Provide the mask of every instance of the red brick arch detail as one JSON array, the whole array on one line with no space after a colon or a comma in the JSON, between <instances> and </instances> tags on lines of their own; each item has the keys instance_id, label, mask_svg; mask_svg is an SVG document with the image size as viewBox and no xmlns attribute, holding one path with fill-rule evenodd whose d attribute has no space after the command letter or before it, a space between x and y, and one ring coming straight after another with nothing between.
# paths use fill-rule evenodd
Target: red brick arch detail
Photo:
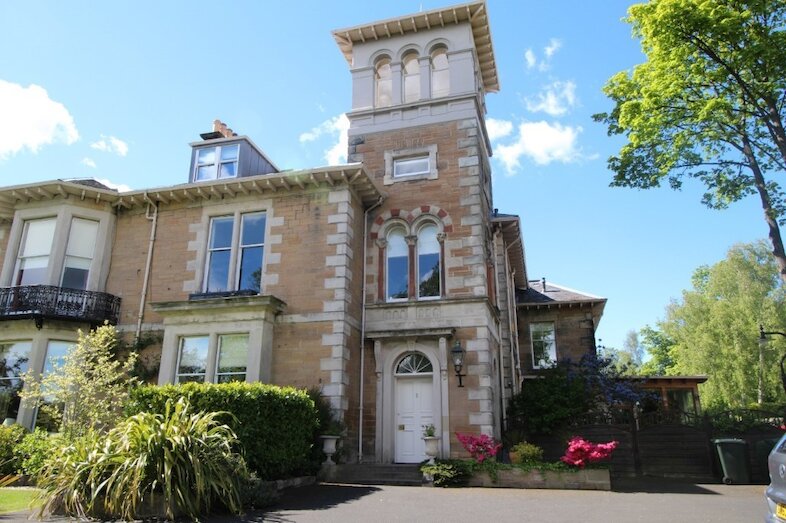
<instances>
[{"instance_id":1,"label":"red brick arch detail","mask_svg":"<svg viewBox=\"0 0 786 523\"><path fill-rule=\"evenodd\" d=\"M411 224L418 218L423 215L430 215L436 218L442 223L444 232L449 233L453 231L453 224L452 219L447 211L435 205L422 205L410 211L395 208L384 211L377 216L374 221L369 232L371 239L377 239L380 231L383 225L393 218L397 218Z\"/></svg>"}]
</instances>

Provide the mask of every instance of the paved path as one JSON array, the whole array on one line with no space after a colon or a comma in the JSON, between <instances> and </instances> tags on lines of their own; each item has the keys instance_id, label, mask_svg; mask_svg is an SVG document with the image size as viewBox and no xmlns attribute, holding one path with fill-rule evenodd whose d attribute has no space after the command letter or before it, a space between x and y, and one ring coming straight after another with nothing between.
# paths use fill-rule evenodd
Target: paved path
<instances>
[{"instance_id":1,"label":"paved path","mask_svg":"<svg viewBox=\"0 0 786 523\"><path fill-rule=\"evenodd\" d=\"M638 481L615 486L614 492L464 488L454 489L382 486L378 487L325 484L288 490L278 504L266 511L248 514L242 518L214 517L207 519L207 523L254 522L288 523L375 522L461 522L484 523L523 522L554 523L568 522L595 523L635 522L672 523L688 522L727 523L754 523L762 521L766 510L762 485L746 485L738 486L653 482ZM0 523L27 523L27 514L0 515ZM67 521L53 518L52 523Z\"/></svg>"}]
</instances>

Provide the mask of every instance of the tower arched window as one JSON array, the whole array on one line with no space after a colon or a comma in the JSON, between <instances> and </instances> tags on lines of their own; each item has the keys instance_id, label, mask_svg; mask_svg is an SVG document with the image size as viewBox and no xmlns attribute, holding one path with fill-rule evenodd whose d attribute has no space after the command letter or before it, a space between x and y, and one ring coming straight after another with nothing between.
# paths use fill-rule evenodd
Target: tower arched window
<instances>
[{"instance_id":1,"label":"tower arched window","mask_svg":"<svg viewBox=\"0 0 786 523\"><path fill-rule=\"evenodd\" d=\"M447 49L443 47L438 47L431 52L431 97L436 98L446 96L450 94L449 74Z\"/></svg>"},{"instance_id":2,"label":"tower arched window","mask_svg":"<svg viewBox=\"0 0 786 523\"><path fill-rule=\"evenodd\" d=\"M409 295L408 291L409 281L409 250L405 235L405 230L402 228L395 228L388 233L387 238L387 244L386 248L387 260L386 266L387 286L387 301L393 301L406 300Z\"/></svg>"},{"instance_id":3,"label":"tower arched window","mask_svg":"<svg viewBox=\"0 0 786 523\"><path fill-rule=\"evenodd\" d=\"M417 294L418 298L439 298L441 295L441 278L440 245L438 239L438 229L435 224L431 223L421 227L418 232L417 249L417 269L418 273L417 288Z\"/></svg>"},{"instance_id":4,"label":"tower arched window","mask_svg":"<svg viewBox=\"0 0 786 523\"><path fill-rule=\"evenodd\" d=\"M403 76L404 102L413 102L420 99L420 67L417 53L411 52L404 56L403 61Z\"/></svg>"},{"instance_id":5,"label":"tower arched window","mask_svg":"<svg viewBox=\"0 0 786 523\"><path fill-rule=\"evenodd\" d=\"M375 67L375 107L382 107L390 106L392 103L392 84L391 61L389 58L385 57L378 60Z\"/></svg>"}]
</instances>

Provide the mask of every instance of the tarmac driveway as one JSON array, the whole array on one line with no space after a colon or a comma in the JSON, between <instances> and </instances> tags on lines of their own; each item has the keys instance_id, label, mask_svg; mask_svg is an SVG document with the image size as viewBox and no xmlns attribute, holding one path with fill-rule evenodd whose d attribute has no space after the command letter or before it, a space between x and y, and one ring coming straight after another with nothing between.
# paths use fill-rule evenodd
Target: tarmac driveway
<instances>
[{"instance_id":1,"label":"tarmac driveway","mask_svg":"<svg viewBox=\"0 0 786 523\"><path fill-rule=\"evenodd\" d=\"M624 483L616 482L612 492L587 491L462 488L449 489L421 487L365 486L324 484L287 490L277 505L265 511L250 513L243 517L215 516L205 519L206 523L252 522L297 523L364 522L462 522L485 523L522 522L579 522L583 523L636 522L671 523L689 522L726 523L753 523L763 521L765 510L764 485L746 485L734 486L655 481L628 481ZM0 523L29 523L26 513L0 515ZM73 521L65 518L52 518L51 523Z\"/></svg>"},{"instance_id":2,"label":"tarmac driveway","mask_svg":"<svg viewBox=\"0 0 786 523\"><path fill-rule=\"evenodd\" d=\"M496 523L507 522L579 522L586 523L629 522L677 523L681 522L738 523L762 522L766 511L762 485L734 485L697 484L654 481L629 481L616 485L613 492L463 488L452 489L384 486L319 485L287 491L278 505L263 513L248 514L243 521L288 522L343 522L432 521Z\"/></svg>"}]
</instances>

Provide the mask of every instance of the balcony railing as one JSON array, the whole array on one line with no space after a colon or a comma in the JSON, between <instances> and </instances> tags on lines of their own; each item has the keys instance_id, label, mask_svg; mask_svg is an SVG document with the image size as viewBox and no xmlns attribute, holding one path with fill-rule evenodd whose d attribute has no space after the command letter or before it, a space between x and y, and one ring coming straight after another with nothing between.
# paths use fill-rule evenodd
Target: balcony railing
<instances>
[{"instance_id":1,"label":"balcony railing","mask_svg":"<svg viewBox=\"0 0 786 523\"><path fill-rule=\"evenodd\" d=\"M45 285L34 285L0 288L0 319L21 319L34 318L39 328L43 319L77 321L94 324L101 324L107 321L111 324L117 324L119 317L121 298L107 293L74 289Z\"/></svg>"}]
</instances>

